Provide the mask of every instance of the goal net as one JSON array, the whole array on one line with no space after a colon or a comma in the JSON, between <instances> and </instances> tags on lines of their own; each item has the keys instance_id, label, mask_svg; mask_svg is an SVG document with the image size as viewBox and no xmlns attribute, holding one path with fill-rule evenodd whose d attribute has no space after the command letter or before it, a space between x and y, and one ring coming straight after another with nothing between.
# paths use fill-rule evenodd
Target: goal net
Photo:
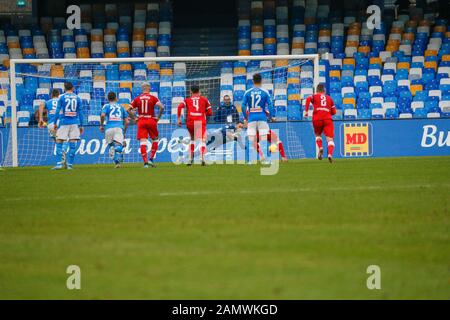
<instances>
[{"instance_id":1,"label":"goal net","mask_svg":"<svg viewBox=\"0 0 450 320\"><path fill-rule=\"evenodd\" d=\"M263 87L269 91L273 100L273 112L276 116L276 121L270 127L279 132L289 158L305 158L301 136L295 128L295 122L302 120L302 102L319 82L319 66L318 55L291 55L287 56L210 57L164 57L93 59L19 59L10 61L9 83L1 82L2 86L8 93L8 99L4 99L4 111L2 116L0 165L6 166L33 166L53 164L55 157L54 142L45 128L38 128L38 110L40 104L51 98L51 91L56 88L63 92L65 81L74 84L75 92L83 101L83 126L86 130L77 147L77 163L97 164L110 162L104 137L99 128L101 109L106 102L107 92L115 92L118 98L118 103L126 105L142 92L141 85L144 81L150 83L151 91L165 106L164 114L158 126L160 133L160 144L157 155L163 161L174 161L174 154L180 155L187 150L185 141L177 126L177 106L189 93L190 87L195 84L199 86L202 94L211 101L214 115L208 120L208 130L217 129L229 122L237 122L236 118L218 116L215 111L222 105L225 96L229 96L239 114L241 110L241 102L245 91L253 86L252 79L253 74L261 73L263 81ZM136 139L136 124L131 124L126 135L127 145L124 162L141 162L138 143Z\"/></svg>"}]
</instances>

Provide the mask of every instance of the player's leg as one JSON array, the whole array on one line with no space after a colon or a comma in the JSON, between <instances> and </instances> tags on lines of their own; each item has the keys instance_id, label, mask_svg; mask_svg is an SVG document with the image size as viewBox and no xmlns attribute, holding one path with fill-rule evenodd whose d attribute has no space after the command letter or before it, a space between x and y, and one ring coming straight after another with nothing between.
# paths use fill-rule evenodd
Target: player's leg
<instances>
[{"instance_id":1,"label":"player's leg","mask_svg":"<svg viewBox=\"0 0 450 320\"><path fill-rule=\"evenodd\" d=\"M56 170L63 169L63 144L68 138L68 126L62 126L57 129L56 136L56 146L55 144L56 152L56 157L57 161L56 166L52 168L52 170Z\"/></svg>"},{"instance_id":2,"label":"player's leg","mask_svg":"<svg viewBox=\"0 0 450 320\"><path fill-rule=\"evenodd\" d=\"M276 143L280 155L282 159L282 161L286 161L288 160L285 153L284 147L282 142L279 138L275 132L271 131L268 137L269 139L268 141L271 143Z\"/></svg>"},{"instance_id":3,"label":"player's leg","mask_svg":"<svg viewBox=\"0 0 450 320\"><path fill-rule=\"evenodd\" d=\"M188 162L188 166L192 165L194 161L195 142L194 125L190 123L186 125L188 131L190 135L190 153L189 151L190 157L190 161Z\"/></svg>"},{"instance_id":4,"label":"player's leg","mask_svg":"<svg viewBox=\"0 0 450 320\"><path fill-rule=\"evenodd\" d=\"M153 119L151 119L149 123L149 135L152 140L151 150L150 154L150 158L149 162L152 167L156 167L154 160L158 148L159 142L159 134L157 126L157 122Z\"/></svg>"},{"instance_id":5,"label":"player's leg","mask_svg":"<svg viewBox=\"0 0 450 320\"><path fill-rule=\"evenodd\" d=\"M265 121L258 121L257 124L257 128L259 135L259 146L263 155L263 157L261 157L261 163L263 164L267 164L266 158L267 160L268 158L268 135L270 130L269 129L268 123Z\"/></svg>"},{"instance_id":6,"label":"player's leg","mask_svg":"<svg viewBox=\"0 0 450 320\"><path fill-rule=\"evenodd\" d=\"M114 158L115 153L114 146L114 128L110 128L105 131L105 141L107 145L107 147L106 151L108 154L110 159L113 160Z\"/></svg>"},{"instance_id":7,"label":"player's leg","mask_svg":"<svg viewBox=\"0 0 450 320\"><path fill-rule=\"evenodd\" d=\"M257 160L257 154L259 151L258 147L259 149L257 134L257 121L253 121L248 123L247 128L247 134L249 142L248 148L248 155L247 160L248 158L248 164L253 164L254 161Z\"/></svg>"},{"instance_id":8,"label":"player's leg","mask_svg":"<svg viewBox=\"0 0 450 320\"><path fill-rule=\"evenodd\" d=\"M69 140L69 144L68 142L69 147L68 156L66 160L67 162L67 169L71 170L73 166L76 150L77 142L79 141L80 137L80 130L78 126L79 125L70 125L68 138Z\"/></svg>"},{"instance_id":9,"label":"player's leg","mask_svg":"<svg viewBox=\"0 0 450 320\"><path fill-rule=\"evenodd\" d=\"M120 128L115 128L114 137L113 135L114 151L114 159L115 167L118 168L120 167L120 163L123 162L123 150L124 146L123 145L124 139L123 130Z\"/></svg>"},{"instance_id":10,"label":"player's leg","mask_svg":"<svg viewBox=\"0 0 450 320\"><path fill-rule=\"evenodd\" d=\"M144 164L144 168L147 168L148 166L147 146L148 142L148 132L145 124L145 120L144 119L140 119L138 120L137 139L139 140L140 144L140 151Z\"/></svg>"},{"instance_id":11,"label":"player's leg","mask_svg":"<svg viewBox=\"0 0 450 320\"><path fill-rule=\"evenodd\" d=\"M201 123L201 125L200 129L197 128L198 133L199 137L198 136L200 143L201 162L203 167L204 166L206 165L205 159L206 147L206 125L205 123Z\"/></svg>"},{"instance_id":12,"label":"player's leg","mask_svg":"<svg viewBox=\"0 0 450 320\"><path fill-rule=\"evenodd\" d=\"M335 146L334 141L334 126L332 120L327 120L325 124L324 131L326 137L327 143L327 152L329 162L332 163L333 161L333 154Z\"/></svg>"},{"instance_id":13,"label":"player's leg","mask_svg":"<svg viewBox=\"0 0 450 320\"><path fill-rule=\"evenodd\" d=\"M315 137L316 144L319 150L318 153L318 159L321 160L322 160L323 156L323 140L322 142L323 125L322 120L315 120L317 121L313 121L313 125Z\"/></svg>"}]
</instances>

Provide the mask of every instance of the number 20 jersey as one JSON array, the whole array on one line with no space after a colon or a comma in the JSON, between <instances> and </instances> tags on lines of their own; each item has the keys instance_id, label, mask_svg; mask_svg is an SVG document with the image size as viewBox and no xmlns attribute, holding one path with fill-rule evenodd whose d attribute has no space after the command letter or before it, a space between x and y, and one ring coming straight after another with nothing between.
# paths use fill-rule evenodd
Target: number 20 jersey
<instances>
[{"instance_id":1,"label":"number 20 jersey","mask_svg":"<svg viewBox=\"0 0 450 320\"><path fill-rule=\"evenodd\" d=\"M74 93L65 93L60 95L57 108L55 112L55 117L54 119L55 123L60 119L59 125L71 125L76 124L81 126L83 118L82 110L83 106L81 98Z\"/></svg>"}]
</instances>

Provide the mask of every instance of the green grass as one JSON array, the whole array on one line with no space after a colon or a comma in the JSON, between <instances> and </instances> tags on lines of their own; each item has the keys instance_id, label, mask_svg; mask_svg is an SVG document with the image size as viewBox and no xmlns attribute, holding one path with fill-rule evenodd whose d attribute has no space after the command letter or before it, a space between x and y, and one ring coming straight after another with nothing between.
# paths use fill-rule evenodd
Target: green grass
<instances>
[{"instance_id":1,"label":"green grass","mask_svg":"<svg viewBox=\"0 0 450 320\"><path fill-rule=\"evenodd\" d=\"M176 299L403 299L450 298L450 231L449 227L450 157L424 158L360 159L338 160L333 165L313 160L293 161L282 165L278 174L273 176L260 176L258 166L234 165L218 165L192 168L161 163L157 169L145 170L134 164L116 171L109 166L79 166L73 171L52 172L47 168L25 168L0 171L0 299L32 298L95 299L115 298ZM66 289L66 267L73 264L81 267L81 291ZM368 290L366 286L366 268L373 264L381 267L381 290Z\"/></svg>"}]
</instances>

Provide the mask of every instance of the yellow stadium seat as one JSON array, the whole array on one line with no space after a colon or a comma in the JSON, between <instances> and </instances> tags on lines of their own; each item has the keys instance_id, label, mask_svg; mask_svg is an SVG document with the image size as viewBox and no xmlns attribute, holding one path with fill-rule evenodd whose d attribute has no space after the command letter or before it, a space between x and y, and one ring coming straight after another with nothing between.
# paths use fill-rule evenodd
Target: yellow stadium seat
<instances>
[{"instance_id":1,"label":"yellow stadium seat","mask_svg":"<svg viewBox=\"0 0 450 320\"><path fill-rule=\"evenodd\" d=\"M283 67L288 66L289 62L288 60L283 59L281 60L276 60L275 65L275 67Z\"/></svg>"},{"instance_id":2,"label":"yellow stadium seat","mask_svg":"<svg viewBox=\"0 0 450 320\"><path fill-rule=\"evenodd\" d=\"M346 65L355 65L355 59L353 58L346 58L343 60L343 64Z\"/></svg>"},{"instance_id":3,"label":"yellow stadium seat","mask_svg":"<svg viewBox=\"0 0 450 320\"><path fill-rule=\"evenodd\" d=\"M420 84L415 84L410 86L410 90L412 95L415 96L417 91L422 91L423 89L422 85Z\"/></svg>"},{"instance_id":4,"label":"yellow stadium seat","mask_svg":"<svg viewBox=\"0 0 450 320\"><path fill-rule=\"evenodd\" d=\"M397 69L405 69L409 70L410 66L409 62L399 62L397 65Z\"/></svg>"},{"instance_id":5,"label":"yellow stadium seat","mask_svg":"<svg viewBox=\"0 0 450 320\"><path fill-rule=\"evenodd\" d=\"M435 50L426 50L424 54L425 57L431 56L435 56L437 55L437 51Z\"/></svg>"},{"instance_id":6,"label":"yellow stadium seat","mask_svg":"<svg viewBox=\"0 0 450 320\"><path fill-rule=\"evenodd\" d=\"M238 67L234 68L234 74L238 74L241 75L246 74L246 68L242 67Z\"/></svg>"},{"instance_id":7,"label":"yellow stadium seat","mask_svg":"<svg viewBox=\"0 0 450 320\"><path fill-rule=\"evenodd\" d=\"M292 78L288 78L287 80L287 84L299 84L300 82L300 78L290 77Z\"/></svg>"},{"instance_id":8,"label":"yellow stadium seat","mask_svg":"<svg viewBox=\"0 0 450 320\"><path fill-rule=\"evenodd\" d=\"M132 70L132 68L131 64L127 64L129 63L125 64L120 64L119 66L119 70L122 71L127 71Z\"/></svg>"},{"instance_id":9,"label":"yellow stadium seat","mask_svg":"<svg viewBox=\"0 0 450 320\"><path fill-rule=\"evenodd\" d=\"M147 65L147 69L152 70L160 70L160 65L156 63L150 63Z\"/></svg>"},{"instance_id":10,"label":"yellow stadium seat","mask_svg":"<svg viewBox=\"0 0 450 320\"><path fill-rule=\"evenodd\" d=\"M370 60L370 64L382 64L382 59L378 57L371 57Z\"/></svg>"},{"instance_id":11,"label":"yellow stadium seat","mask_svg":"<svg viewBox=\"0 0 450 320\"><path fill-rule=\"evenodd\" d=\"M443 55L442 57L442 61L450 61L450 55Z\"/></svg>"},{"instance_id":12,"label":"yellow stadium seat","mask_svg":"<svg viewBox=\"0 0 450 320\"><path fill-rule=\"evenodd\" d=\"M329 75L329 77L336 77L340 79L341 78L341 74L339 70L330 70Z\"/></svg>"},{"instance_id":13,"label":"yellow stadium seat","mask_svg":"<svg viewBox=\"0 0 450 320\"><path fill-rule=\"evenodd\" d=\"M240 55L238 56L249 56L251 54L250 50L239 50L238 54Z\"/></svg>"},{"instance_id":14,"label":"yellow stadium seat","mask_svg":"<svg viewBox=\"0 0 450 320\"><path fill-rule=\"evenodd\" d=\"M120 88L129 88L131 92L132 88L132 83L130 82L121 82L120 84Z\"/></svg>"},{"instance_id":15,"label":"yellow stadium seat","mask_svg":"<svg viewBox=\"0 0 450 320\"><path fill-rule=\"evenodd\" d=\"M424 64L424 68L432 68L436 70L437 68L437 62L435 61L426 61Z\"/></svg>"},{"instance_id":16,"label":"yellow stadium seat","mask_svg":"<svg viewBox=\"0 0 450 320\"><path fill-rule=\"evenodd\" d=\"M104 55L105 58L115 58L117 57L116 53L112 52L106 52Z\"/></svg>"},{"instance_id":17,"label":"yellow stadium seat","mask_svg":"<svg viewBox=\"0 0 450 320\"><path fill-rule=\"evenodd\" d=\"M355 100L352 96L351 98L344 98L343 100L343 104L352 104L355 108Z\"/></svg>"}]
</instances>

